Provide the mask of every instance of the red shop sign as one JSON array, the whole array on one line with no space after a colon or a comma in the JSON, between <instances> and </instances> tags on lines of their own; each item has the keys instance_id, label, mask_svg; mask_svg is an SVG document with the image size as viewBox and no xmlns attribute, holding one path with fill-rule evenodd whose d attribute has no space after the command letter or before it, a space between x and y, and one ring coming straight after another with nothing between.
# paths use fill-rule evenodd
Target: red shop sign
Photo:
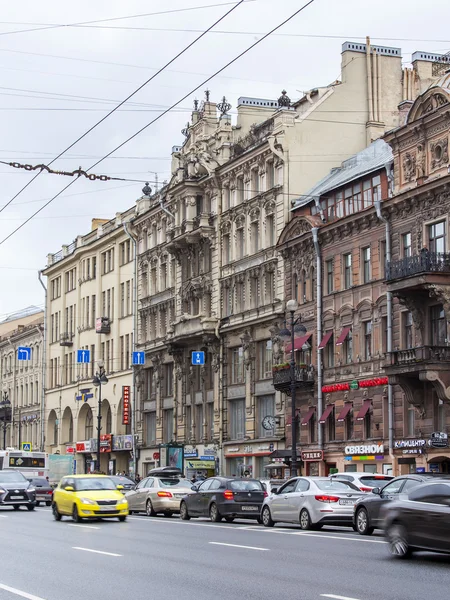
<instances>
[{"instance_id":1,"label":"red shop sign","mask_svg":"<svg viewBox=\"0 0 450 600\"><path fill-rule=\"evenodd\" d=\"M112 435L110 434L105 434L100 436L100 453L107 453L111 452L112 446Z\"/></svg>"},{"instance_id":2,"label":"red shop sign","mask_svg":"<svg viewBox=\"0 0 450 600\"><path fill-rule=\"evenodd\" d=\"M122 424L126 425L130 424L130 386L122 386L122 399L123 403L122 416Z\"/></svg>"}]
</instances>

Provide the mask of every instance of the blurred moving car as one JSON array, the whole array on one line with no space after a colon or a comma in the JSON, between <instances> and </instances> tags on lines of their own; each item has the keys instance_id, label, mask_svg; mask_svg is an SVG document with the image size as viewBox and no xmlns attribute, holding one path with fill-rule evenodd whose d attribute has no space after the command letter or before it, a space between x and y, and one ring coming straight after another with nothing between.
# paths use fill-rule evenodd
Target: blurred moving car
<instances>
[{"instance_id":1,"label":"blurred moving car","mask_svg":"<svg viewBox=\"0 0 450 600\"><path fill-rule=\"evenodd\" d=\"M127 477L123 476L109 476L109 477L116 485L116 486L120 485L123 489L121 490L124 495L127 491L133 490L136 486L136 483Z\"/></svg>"},{"instance_id":2,"label":"blurred moving car","mask_svg":"<svg viewBox=\"0 0 450 600\"><path fill-rule=\"evenodd\" d=\"M149 516L155 516L162 512L167 518L180 511L180 503L182 498L189 494L192 494L192 483L184 478L178 469L166 470L155 469L150 472L154 472L154 476L150 476L142 480L134 489L127 492L125 496L128 502L130 514L134 512L145 512Z\"/></svg>"},{"instance_id":3,"label":"blurred moving car","mask_svg":"<svg viewBox=\"0 0 450 600\"><path fill-rule=\"evenodd\" d=\"M406 499L400 499L387 505L383 511L385 533L390 554L397 558L408 558L414 551L424 550L442 553L450 553L450 480L429 480L414 489Z\"/></svg>"},{"instance_id":4,"label":"blurred moving car","mask_svg":"<svg viewBox=\"0 0 450 600\"><path fill-rule=\"evenodd\" d=\"M260 480L225 477L213 477L191 487L193 491L182 500L180 508L181 519L188 520L192 517L209 517L212 522L220 522L223 518L228 522L233 522L235 518L255 519L260 522L260 512L264 499L268 494Z\"/></svg>"},{"instance_id":5,"label":"blurred moving car","mask_svg":"<svg viewBox=\"0 0 450 600\"><path fill-rule=\"evenodd\" d=\"M26 506L28 510L32 511L35 507L36 497L35 487L19 471L13 470L0 470L0 506L12 506L16 511L22 506Z\"/></svg>"},{"instance_id":6,"label":"blurred moving car","mask_svg":"<svg viewBox=\"0 0 450 600\"><path fill-rule=\"evenodd\" d=\"M399 499L406 499L411 491L419 485L433 477L435 475L423 473L425 474L414 474L399 476L393 479L381 488L377 487L373 489L371 494L367 494L357 501L354 507L354 522L355 530L362 535L371 535L376 528L380 528L382 524L381 508L388 502Z\"/></svg>"},{"instance_id":7,"label":"blurred moving car","mask_svg":"<svg viewBox=\"0 0 450 600\"><path fill-rule=\"evenodd\" d=\"M73 475L63 477L54 492L52 506L53 515L56 521L60 521L63 515L70 516L76 524L85 518L109 518L116 517L121 521L125 521L128 514L128 502L121 492L122 486L117 486L110 477L103 475Z\"/></svg>"},{"instance_id":8,"label":"blurred moving car","mask_svg":"<svg viewBox=\"0 0 450 600\"><path fill-rule=\"evenodd\" d=\"M261 514L263 524L267 527L273 527L275 523L280 522L298 523L302 529L321 529L325 524L334 525L346 525L353 526L353 507L358 498L364 494L351 482L335 480L323 477L298 477L290 480L282 486L274 493L265 499Z\"/></svg>"},{"instance_id":9,"label":"blurred moving car","mask_svg":"<svg viewBox=\"0 0 450 600\"><path fill-rule=\"evenodd\" d=\"M41 502L45 502L46 506L51 506L53 494L53 489L47 479L43 477L38 477L36 478L27 478L36 491L36 506L39 506Z\"/></svg>"},{"instance_id":10,"label":"blurred moving car","mask_svg":"<svg viewBox=\"0 0 450 600\"><path fill-rule=\"evenodd\" d=\"M330 476L333 479L349 481L358 487L362 492L371 492L374 487L383 487L386 483L394 478L393 476L360 472L346 472L344 473L336 473Z\"/></svg>"}]
</instances>

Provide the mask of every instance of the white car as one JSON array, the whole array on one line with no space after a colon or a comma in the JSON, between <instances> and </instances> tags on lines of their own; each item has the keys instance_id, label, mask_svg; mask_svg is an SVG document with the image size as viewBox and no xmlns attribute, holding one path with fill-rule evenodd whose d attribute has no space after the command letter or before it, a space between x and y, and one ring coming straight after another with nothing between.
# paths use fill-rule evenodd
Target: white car
<instances>
[{"instance_id":1,"label":"white car","mask_svg":"<svg viewBox=\"0 0 450 600\"><path fill-rule=\"evenodd\" d=\"M382 487L392 480L393 476L381 474L360 472L347 472L343 473L336 473L330 476L332 479L336 479L342 481L348 481L352 483L362 491L368 493L377 487Z\"/></svg>"}]
</instances>

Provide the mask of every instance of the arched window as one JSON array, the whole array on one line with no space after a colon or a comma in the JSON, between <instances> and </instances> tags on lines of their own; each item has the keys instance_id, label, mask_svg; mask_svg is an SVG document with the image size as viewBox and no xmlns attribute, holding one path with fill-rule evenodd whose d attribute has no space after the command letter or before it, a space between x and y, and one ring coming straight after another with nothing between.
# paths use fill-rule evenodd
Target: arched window
<instances>
[{"instance_id":1,"label":"arched window","mask_svg":"<svg viewBox=\"0 0 450 600\"><path fill-rule=\"evenodd\" d=\"M303 270L301 276L301 284L302 288L301 295L301 302L304 303L307 301L307 281L306 272L307 271Z\"/></svg>"},{"instance_id":2,"label":"arched window","mask_svg":"<svg viewBox=\"0 0 450 600\"><path fill-rule=\"evenodd\" d=\"M310 278L311 290L310 297L312 301L315 299L315 292L316 284L315 269L313 268L311 268L310 274Z\"/></svg>"},{"instance_id":3,"label":"arched window","mask_svg":"<svg viewBox=\"0 0 450 600\"><path fill-rule=\"evenodd\" d=\"M106 419L106 433L108 433L108 434L112 432L112 412L110 407L109 407L107 412Z\"/></svg>"},{"instance_id":4,"label":"arched window","mask_svg":"<svg viewBox=\"0 0 450 600\"><path fill-rule=\"evenodd\" d=\"M292 298L293 298L298 301L299 300L298 295L298 277L296 273L293 274L292 283Z\"/></svg>"},{"instance_id":5,"label":"arched window","mask_svg":"<svg viewBox=\"0 0 450 600\"><path fill-rule=\"evenodd\" d=\"M73 442L73 418L71 413L70 418L68 425L68 442Z\"/></svg>"},{"instance_id":6,"label":"arched window","mask_svg":"<svg viewBox=\"0 0 450 600\"><path fill-rule=\"evenodd\" d=\"M54 421L53 432L53 444L56 445L58 444L58 424L57 420Z\"/></svg>"},{"instance_id":7,"label":"arched window","mask_svg":"<svg viewBox=\"0 0 450 600\"><path fill-rule=\"evenodd\" d=\"M89 407L89 411L86 415L85 426L85 439L88 440L92 438L93 436L93 416L92 411Z\"/></svg>"}]
</instances>

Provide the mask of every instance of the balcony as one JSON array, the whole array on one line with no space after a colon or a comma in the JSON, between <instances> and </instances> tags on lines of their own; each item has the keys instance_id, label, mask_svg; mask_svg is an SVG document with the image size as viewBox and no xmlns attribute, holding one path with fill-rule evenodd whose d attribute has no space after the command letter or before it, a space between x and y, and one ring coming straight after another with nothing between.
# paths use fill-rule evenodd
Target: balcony
<instances>
[{"instance_id":1,"label":"balcony","mask_svg":"<svg viewBox=\"0 0 450 600\"><path fill-rule=\"evenodd\" d=\"M276 390L283 392L290 396L291 392L291 371L290 366L279 366L275 365L272 372L273 380L273 385ZM299 366L295 366L295 387L298 389L311 388L315 382L315 374L314 369L311 365L307 367Z\"/></svg>"},{"instance_id":2,"label":"balcony","mask_svg":"<svg viewBox=\"0 0 450 600\"><path fill-rule=\"evenodd\" d=\"M406 288L413 289L419 289L427 286L427 284L441 284L447 282L450 272L450 253L441 253L431 252L424 250L418 255L411 256L387 263L386 268L386 280L390 291L399 291Z\"/></svg>"},{"instance_id":3,"label":"balcony","mask_svg":"<svg viewBox=\"0 0 450 600\"><path fill-rule=\"evenodd\" d=\"M216 328L218 323L216 318L212 317L184 315L173 324L172 325L172 331L168 332L167 340L175 345L188 346L194 342L198 344L198 341L204 338L204 336L215 339Z\"/></svg>"},{"instance_id":4,"label":"balcony","mask_svg":"<svg viewBox=\"0 0 450 600\"><path fill-rule=\"evenodd\" d=\"M60 339L60 346L62 346L71 347L73 344L73 340L74 334L73 334L69 332L66 332L61 334Z\"/></svg>"},{"instance_id":5,"label":"balcony","mask_svg":"<svg viewBox=\"0 0 450 600\"><path fill-rule=\"evenodd\" d=\"M430 362L435 363L450 362L450 346L423 346L420 347L392 352L392 359L391 366L397 365L399 366L406 365L410 365L419 363Z\"/></svg>"}]
</instances>

